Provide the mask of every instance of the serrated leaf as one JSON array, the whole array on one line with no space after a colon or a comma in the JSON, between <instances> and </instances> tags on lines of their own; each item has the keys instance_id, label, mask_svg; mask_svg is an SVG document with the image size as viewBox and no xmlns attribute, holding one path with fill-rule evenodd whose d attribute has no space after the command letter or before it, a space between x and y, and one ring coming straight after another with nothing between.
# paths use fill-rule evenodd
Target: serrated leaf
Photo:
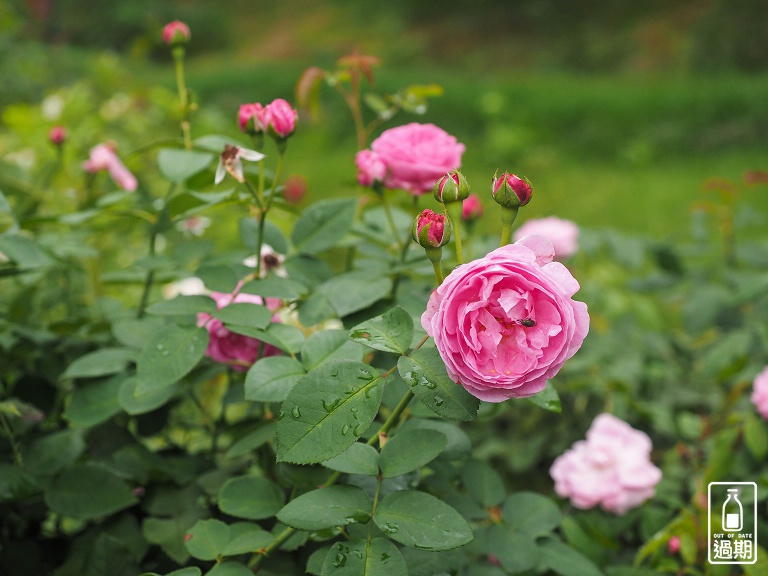
<instances>
[{"instance_id":1,"label":"serrated leaf","mask_svg":"<svg viewBox=\"0 0 768 576\"><path fill-rule=\"evenodd\" d=\"M407 567L400 551L393 543L384 538L374 538L370 540L353 540L346 542L337 542L326 555L321 570L321 576L404 576L408 574Z\"/></svg>"},{"instance_id":2,"label":"serrated leaf","mask_svg":"<svg viewBox=\"0 0 768 576\"><path fill-rule=\"evenodd\" d=\"M69 403L64 412L64 416L74 427L87 428L94 426L107 420L122 410L118 398L119 389L125 379L125 375L118 375L109 379L100 381L90 381L80 386L73 392Z\"/></svg>"},{"instance_id":3,"label":"serrated leaf","mask_svg":"<svg viewBox=\"0 0 768 576\"><path fill-rule=\"evenodd\" d=\"M525 399L528 402L550 412L561 413L562 409L560 398L551 381L547 381L544 389L540 392L532 396Z\"/></svg>"},{"instance_id":4,"label":"serrated leaf","mask_svg":"<svg viewBox=\"0 0 768 576\"><path fill-rule=\"evenodd\" d=\"M256 520L272 517L284 506L285 496L281 488L266 478L251 476L240 476L229 479L221 488L218 495L218 506L222 511L235 517Z\"/></svg>"},{"instance_id":5,"label":"serrated leaf","mask_svg":"<svg viewBox=\"0 0 768 576\"><path fill-rule=\"evenodd\" d=\"M195 558L202 560L216 560L222 553L230 538L228 525L219 520L213 519L206 519L202 520L198 520L187 532L185 539L185 546L190 555Z\"/></svg>"},{"instance_id":6,"label":"serrated leaf","mask_svg":"<svg viewBox=\"0 0 768 576\"><path fill-rule=\"evenodd\" d=\"M378 412L382 396L382 379L376 370L365 364L353 361L339 361L325 364L304 376L292 389L282 407L277 430L277 456L280 461L306 464L322 462L336 456L348 448L364 433Z\"/></svg>"},{"instance_id":7,"label":"serrated leaf","mask_svg":"<svg viewBox=\"0 0 768 576\"><path fill-rule=\"evenodd\" d=\"M149 340L139 356L137 364L137 374L139 382L135 391L140 394L145 394L151 391L168 386L178 381L192 370L204 356L209 340L209 334L206 329L199 327L182 327L174 325L170 325L154 335Z\"/></svg>"},{"instance_id":8,"label":"serrated leaf","mask_svg":"<svg viewBox=\"0 0 768 576\"><path fill-rule=\"evenodd\" d=\"M433 496L423 492L410 490L403 490L387 494L379 503L373 518L377 526L392 539L408 546L426 550L449 550L469 543L473 538L472 529L466 521L455 509Z\"/></svg>"},{"instance_id":9,"label":"serrated leaf","mask_svg":"<svg viewBox=\"0 0 768 576\"><path fill-rule=\"evenodd\" d=\"M321 330L310 335L301 347L301 353L302 363L307 371L311 370L326 362L342 360L363 360L363 349L360 345L348 340L346 333L342 330Z\"/></svg>"},{"instance_id":10,"label":"serrated leaf","mask_svg":"<svg viewBox=\"0 0 768 576\"><path fill-rule=\"evenodd\" d=\"M494 525L489 528L485 536L489 552L498 558L504 568L511 573L518 573L530 570L536 566L539 557L539 553L534 540L530 535L503 527Z\"/></svg>"},{"instance_id":11,"label":"serrated leaf","mask_svg":"<svg viewBox=\"0 0 768 576\"><path fill-rule=\"evenodd\" d=\"M502 480L499 474L486 462L479 460L470 460L464 466L462 472L462 480L470 495L479 503L486 508L497 505L505 498L505 488Z\"/></svg>"},{"instance_id":12,"label":"serrated leaf","mask_svg":"<svg viewBox=\"0 0 768 576\"><path fill-rule=\"evenodd\" d=\"M79 465L66 469L56 478L45 493L45 502L52 511L61 515L86 520L98 518L106 516L129 507L136 503L137 499L127 484L121 479L104 469L89 465Z\"/></svg>"},{"instance_id":13,"label":"serrated leaf","mask_svg":"<svg viewBox=\"0 0 768 576\"><path fill-rule=\"evenodd\" d=\"M446 446L447 440L444 434L435 430L421 429L414 429L400 432L387 440L380 453L379 464L383 477L388 478L399 476L418 469L431 461L439 455Z\"/></svg>"},{"instance_id":14,"label":"serrated leaf","mask_svg":"<svg viewBox=\"0 0 768 576\"><path fill-rule=\"evenodd\" d=\"M62 378L92 378L115 374L125 370L129 362L135 360L135 351L123 348L105 348L86 354L78 358L69 365L62 376Z\"/></svg>"},{"instance_id":15,"label":"serrated leaf","mask_svg":"<svg viewBox=\"0 0 768 576\"><path fill-rule=\"evenodd\" d=\"M299 361L287 356L273 356L259 359L247 372L245 382L245 399L264 402L280 402L284 401L293 387L306 373L303 366Z\"/></svg>"},{"instance_id":16,"label":"serrated leaf","mask_svg":"<svg viewBox=\"0 0 768 576\"><path fill-rule=\"evenodd\" d=\"M322 465L333 470L349 474L355 474L369 476L376 476L379 472L378 462L379 458L379 452L371 446L360 442L356 442L340 454L323 462Z\"/></svg>"},{"instance_id":17,"label":"serrated leaf","mask_svg":"<svg viewBox=\"0 0 768 576\"><path fill-rule=\"evenodd\" d=\"M244 293L258 295L267 298L278 298L284 300L295 300L306 294L307 289L303 284L287 278L283 278L272 273L264 278L253 280L243 285L241 292Z\"/></svg>"},{"instance_id":18,"label":"serrated leaf","mask_svg":"<svg viewBox=\"0 0 768 576\"><path fill-rule=\"evenodd\" d=\"M750 413L747 417L744 423L744 438L746 446L752 455L758 460L762 460L768 453L768 428L763 420L759 418L754 414Z\"/></svg>"},{"instance_id":19,"label":"serrated leaf","mask_svg":"<svg viewBox=\"0 0 768 576\"><path fill-rule=\"evenodd\" d=\"M349 332L349 339L377 350L405 354L409 347L413 338L413 320L408 312L400 306L396 306L383 314L365 321L352 328Z\"/></svg>"},{"instance_id":20,"label":"serrated leaf","mask_svg":"<svg viewBox=\"0 0 768 576\"><path fill-rule=\"evenodd\" d=\"M562 576L604 576L604 574L595 564L584 555L556 539L551 538L537 543L540 559L542 564Z\"/></svg>"},{"instance_id":21,"label":"serrated leaf","mask_svg":"<svg viewBox=\"0 0 768 576\"><path fill-rule=\"evenodd\" d=\"M84 431L68 430L51 433L35 440L24 453L24 467L26 471L35 476L50 476L54 475L67 466L75 462L85 450L86 446L83 436Z\"/></svg>"},{"instance_id":22,"label":"serrated leaf","mask_svg":"<svg viewBox=\"0 0 768 576\"><path fill-rule=\"evenodd\" d=\"M299 352L305 339L303 332L298 327L285 324L275 323L271 323L266 330L262 330L248 326L236 325L232 324L227 326L230 331L260 340L267 344L272 345L289 354L295 354Z\"/></svg>"},{"instance_id":23,"label":"serrated leaf","mask_svg":"<svg viewBox=\"0 0 768 576\"><path fill-rule=\"evenodd\" d=\"M392 281L390 277L380 274L373 275L367 271L353 271L339 274L318 286L313 296L322 296L333 309L338 317L342 318L350 314L363 310L378 301L389 297L392 287Z\"/></svg>"},{"instance_id":24,"label":"serrated leaf","mask_svg":"<svg viewBox=\"0 0 768 576\"><path fill-rule=\"evenodd\" d=\"M310 205L295 224L292 235L292 241L295 248L298 252L313 254L333 247L350 229L356 211L357 199L330 199L320 201Z\"/></svg>"},{"instance_id":25,"label":"serrated leaf","mask_svg":"<svg viewBox=\"0 0 768 576\"><path fill-rule=\"evenodd\" d=\"M157 315L181 315L203 313L214 314L217 308L216 302L211 297L204 295L181 295L172 299L160 301L150 306L146 309L146 313Z\"/></svg>"},{"instance_id":26,"label":"serrated leaf","mask_svg":"<svg viewBox=\"0 0 768 576\"><path fill-rule=\"evenodd\" d=\"M220 562L214 565L209 571L205 573L205 576L253 576L253 571L243 564L239 562L231 560L225 560L227 561Z\"/></svg>"},{"instance_id":27,"label":"serrated leaf","mask_svg":"<svg viewBox=\"0 0 768 576\"><path fill-rule=\"evenodd\" d=\"M503 518L510 529L516 530L534 537L546 535L559 526L562 519L562 515L558 506L550 499L540 494L532 492L519 492L511 495L504 502L502 509Z\"/></svg>"},{"instance_id":28,"label":"serrated leaf","mask_svg":"<svg viewBox=\"0 0 768 576\"><path fill-rule=\"evenodd\" d=\"M409 357L403 356L398 359L398 371L405 382L420 401L431 410L444 418L467 421L475 418L479 407L480 401L448 377L444 364L436 348L420 348L412 353Z\"/></svg>"},{"instance_id":29,"label":"serrated leaf","mask_svg":"<svg viewBox=\"0 0 768 576\"><path fill-rule=\"evenodd\" d=\"M214 316L228 327L232 325L245 326L260 329L266 329L270 324L273 314L269 309L262 305L253 303L237 302L228 305L215 312Z\"/></svg>"},{"instance_id":30,"label":"serrated leaf","mask_svg":"<svg viewBox=\"0 0 768 576\"><path fill-rule=\"evenodd\" d=\"M270 422L247 434L235 442L227 449L226 458L236 458L252 451L269 441L274 437L276 429L276 423Z\"/></svg>"},{"instance_id":31,"label":"serrated leaf","mask_svg":"<svg viewBox=\"0 0 768 576\"><path fill-rule=\"evenodd\" d=\"M369 520L372 504L370 497L360 488L355 486L334 485L310 491L296 498L290 502L277 513L278 520L291 527L304 530L320 530L348 524L355 522L364 523Z\"/></svg>"},{"instance_id":32,"label":"serrated leaf","mask_svg":"<svg viewBox=\"0 0 768 576\"><path fill-rule=\"evenodd\" d=\"M233 524L229 525L229 541L221 552L225 556L236 555L255 552L261 548L266 547L272 540L272 535L268 532L264 530L257 524L248 522L238 522Z\"/></svg>"},{"instance_id":33,"label":"serrated leaf","mask_svg":"<svg viewBox=\"0 0 768 576\"><path fill-rule=\"evenodd\" d=\"M162 148L158 154L158 165L161 172L167 179L175 183L181 184L190 177L207 168L215 157L211 153L169 148Z\"/></svg>"},{"instance_id":34,"label":"serrated leaf","mask_svg":"<svg viewBox=\"0 0 768 576\"><path fill-rule=\"evenodd\" d=\"M179 386L175 383L162 388L156 388L140 394L137 391L138 380L134 377L129 377L121 382L118 392L118 401L121 408L127 413L131 415L143 414L154 410L164 405L177 393Z\"/></svg>"}]
</instances>

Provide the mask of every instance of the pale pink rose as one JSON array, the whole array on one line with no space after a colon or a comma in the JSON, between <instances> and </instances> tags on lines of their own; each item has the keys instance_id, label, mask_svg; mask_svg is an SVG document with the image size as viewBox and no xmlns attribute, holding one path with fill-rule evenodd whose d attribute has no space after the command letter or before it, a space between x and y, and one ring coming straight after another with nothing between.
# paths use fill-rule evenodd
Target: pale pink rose
<instances>
[{"instance_id":1,"label":"pale pink rose","mask_svg":"<svg viewBox=\"0 0 768 576\"><path fill-rule=\"evenodd\" d=\"M571 298L579 289L579 284L562 264L553 261L554 250L550 241L542 236L529 236L518 242L496 249L483 258L456 267L438 288L433 291L421 320L426 333L433 337L450 377L478 398L491 402L500 402L510 398L528 397L541 391L546 383L581 346L590 326L586 305Z\"/></svg>"},{"instance_id":2,"label":"pale pink rose","mask_svg":"<svg viewBox=\"0 0 768 576\"><path fill-rule=\"evenodd\" d=\"M768 366L766 366L755 378L753 382L753 391L751 396L751 400L759 414L764 418L768 420Z\"/></svg>"},{"instance_id":3,"label":"pale pink rose","mask_svg":"<svg viewBox=\"0 0 768 576\"><path fill-rule=\"evenodd\" d=\"M358 152L355 158L355 162L358 169L357 178L359 183L363 186L370 187L376 182L383 182L387 172L387 166L378 154L366 149Z\"/></svg>"},{"instance_id":4,"label":"pale pink rose","mask_svg":"<svg viewBox=\"0 0 768 576\"><path fill-rule=\"evenodd\" d=\"M213 318L207 313L198 313L197 326L205 326L210 335L206 355L216 362L227 363L236 371L246 371L259 357L259 352L262 342L256 339L229 331L220 320ZM249 303L263 305L264 301L260 296L240 293L234 297L229 293L211 292L210 296L215 300L219 310L232 303ZM279 349L269 344L263 344L263 357L277 355L281 353ZM273 316L273 321L279 321L278 316Z\"/></svg>"},{"instance_id":5,"label":"pale pink rose","mask_svg":"<svg viewBox=\"0 0 768 576\"><path fill-rule=\"evenodd\" d=\"M264 108L262 119L265 129L269 132L271 136L283 139L288 138L294 131L298 116L297 112L285 99L275 99Z\"/></svg>"},{"instance_id":6,"label":"pale pink rose","mask_svg":"<svg viewBox=\"0 0 768 576\"><path fill-rule=\"evenodd\" d=\"M91 173L95 173L104 170L108 171L111 177L117 186L127 191L135 191L138 185L135 177L125 166L117 155L113 144L108 143L98 145L91 149L89 159L82 163L82 168Z\"/></svg>"},{"instance_id":7,"label":"pale pink rose","mask_svg":"<svg viewBox=\"0 0 768 576\"><path fill-rule=\"evenodd\" d=\"M162 32L163 41L166 45L183 44L187 42L190 38L190 30L186 23L176 20L165 25Z\"/></svg>"},{"instance_id":8,"label":"pale pink rose","mask_svg":"<svg viewBox=\"0 0 768 576\"><path fill-rule=\"evenodd\" d=\"M513 237L515 241L527 235L536 234L548 237L553 243L555 250L555 258L559 260L565 260L577 252L578 248L579 228L574 222L552 216L543 218L528 220L516 230Z\"/></svg>"},{"instance_id":9,"label":"pale pink rose","mask_svg":"<svg viewBox=\"0 0 768 576\"><path fill-rule=\"evenodd\" d=\"M384 131L371 145L371 149L386 166L386 175L383 182L385 187L393 189L403 189L415 195L420 195L432 190L436 182L448 172L460 167L465 146L443 130L432 124L411 123Z\"/></svg>"},{"instance_id":10,"label":"pale pink rose","mask_svg":"<svg viewBox=\"0 0 768 576\"><path fill-rule=\"evenodd\" d=\"M267 126L263 123L264 117L264 107L259 103L249 103L240 106L238 114L238 125L243 132L251 134L257 134L265 131Z\"/></svg>"},{"instance_id":11,"label":"pale pink rose","mask_svg":"<svg viewBox=\"0 0 768 576\"><path fill-rule=\"evenodd\" d=\"M482 216L484 210L483 205L479 197L475 194L470 194L468 198L462 202L462 220L470 222L479 218Z\"/></svg>"},{"instance_id":12,"label":"pale pink rose","mask_svg":"<svg viewBox=\"0 0 768 576\"><path fill-rule=\"evenodd\" d=\"M632 508L637 507L655 494L655 488L662 476L661 472L650 460L652 445L649 437L611 414L604 413L596 417L586 435L586 440L577 441L571 448L555 460L549 472L555 482L555 490L560 497L569 498L576 508L587 509L600 505L604 510L621 516Z\"/></svg>"}]
</instances>

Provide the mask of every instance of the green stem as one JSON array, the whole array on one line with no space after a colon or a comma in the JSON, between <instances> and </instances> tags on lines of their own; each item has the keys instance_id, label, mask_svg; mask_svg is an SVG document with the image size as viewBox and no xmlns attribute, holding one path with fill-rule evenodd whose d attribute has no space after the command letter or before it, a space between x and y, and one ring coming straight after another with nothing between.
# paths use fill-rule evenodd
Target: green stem
<instances>
[{"instance_id":1,"label":"green stem","mask_svg":"<svg viewBox=\"0 0 768 576\"><path fill-rule=\"evenodd\" d=\"M2 423L2 427L7 437L13 453L17 465L21 468L23 468L22 454L17 443L15 435L4 413L0 412L0 423Z\"/></svg>"},{"instance_id":2,"label":"green stem","mask_svg":"<svg viewBox=\"0 0 768 576\"><path fill-rule=\"evenodd\" d=\"M452 222L455 239L455 245L457 264L463 264L462 242L461 235L461 210L462 202L452 202L445 205L446 213Z\"/></svg>"},{"instance_id":3,"label":"green stem","mask_svg":"<svg viewBox=\"0 0 768 576\"><path fill-rule=\"evenodd\" d=\"M438 262L432 261L432 263L436 278L438 282L438 285L442 284L444 280L444 277L440 262L436 261Z\"/></svg>"},{"instance_id":4,"label":"green stem","mask_svg":"<svg viewBox=\"0 0 768 576\"><path fill-rule=\"evenodd\" d=\"M248 568L254 571L258 567L262 560L288 540L294 534L295 529L287 526L269 545L259 550L251 559L248 564Z\"/></svg>"},{"instance_id":5,"label":"green stem","mask_svg":"<svg viewBox=\"0 0 768 576\"><path fill-rule=\"evenodd\" d=\"M414 398L414 394L409 389L399 403L384 423L379 429L367 442L367 444L372 446L376 444L380 441L380 437L386 435L393 426L397 423L410 402Z\"/></svg>"},{"instance_id":6,"label":"green stem","mask_svg":"<svg viewBox=\"0 0 768 576\"><path fill-rule=\"evenodd\" d=\"M255 277L261 278L261 252L264 240L264 230L267 215L271 207L273 199L276 193L277 184L282 170L284 155L283 151L279 151L277 164L273 178L271 189L268 197L266 198L265 203L259 214L259 226L257 236L256 256L257 261ZM264 176L263 167L260 163L259 186L259 196L264 197L262 196L264 185Z\"/></svg>"},{"instance_id":7,"label":"green stem","mask_svg":"<svg viewBox=\"0 0 768 576\"><path fill-rule=\"evenodd\" d=\"M516 209L501 207L501 214L502 230L500 246L504 246L510 243L511 239L511 235L512 225L517 215L518 210Z\"/></svg>"},{"instance_id":8,"label":"green stem","mask_svg":"<svg viewBox=\"0 0 768 576\"><path fill-rule=\"evenodd\" d=\"M387 220L396 241L399 246L403 246L403 242L400 236L396 226L388 199L386 193L386 191L382 189L381 194L382 202Z\"/></svg>"},{"instance_id":9,"label":"green stem","mask_svg":"<svg viewBox=\"0 0 768 576\"><path fill-rule=\"evenodd\" d=\"M178 46L173 49L173 54L175 65L175 71L177 87L181 104L182 114L181 128L183 134L185 149L192 150L192 145L189 115L190 110L188 94L185 81L184 64L184 56L185 52L183 46Z\"/></svg>"}]
</instances>

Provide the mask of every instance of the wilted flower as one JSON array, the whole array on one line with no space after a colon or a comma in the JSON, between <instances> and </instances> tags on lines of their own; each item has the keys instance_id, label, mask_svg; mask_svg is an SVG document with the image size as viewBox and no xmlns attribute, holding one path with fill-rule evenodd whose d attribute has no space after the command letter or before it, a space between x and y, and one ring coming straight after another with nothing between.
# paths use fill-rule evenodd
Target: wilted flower
<instances>
[{"instance_id":1,"label":"wilted flower","mask_svg":"<svg viewBox=\"0 0 768 576\"><path fill-rule=\"evenodd\" d=\"M499 177L492 180L492 194L495 201L506 208L516 209L525 205L530 202L532 195L532 190L531 183L526 179L510 173L505 172Z\"/></svg>"},{"instance_id":2,"label":"wilted flower","mask_svg":"<svg viewBox=\"0 0 768 576\"><path fill-rule=\"evenodd\" d=\"M178 20L175 20L165 25L162 32L162 37L165 44L170 46L186 44L189 40L191 35L189 27L185 23Z\"/></svg>"},{"instance_id":3,"label":"wilted flower","mask_svg":"<svg viewBox=\"0 0 768 576\"><path fill-rule=\"evenodd\" d=\"M220 157L220 161L217 167L215 175L215 183L217 184L224 180L227 172L240 183L244 183L244 176L241 158L248 161L260 161L266 156L259 152L228 144L225 144L225 148Z\"/></svg>"},{"instance_id":4,"label":"wilted flower","mask_svg":"<svg viewBox=\"0 0 768 576\"><path fill-rule=\"evenodd\" d=\"M277 252L269 244L263 244L261 248L261 267L260 269L262 276L266 276L269 272L281 277L287 277L287 272L283 266L285 260L285 256ZM246 258L242 264L252 268L256 268L258 261L256 255Z\"/></svg>"},{"instance_id":5,"label":"wilted flower","mask_svg":"<svg viewBox=\"0 0 768 576\"><path fill-rule=\"evenodd\" d=\"M94 173L107 170L117 186L127 191L135 191L138 185L136 178L124 165L116 153L114 144L110 143L105 143L98 145L91 149L89 159L82 164L83 169L91 173Z\"/></svg>"},{"instance_id":6,"label":"wilted flower","mask_svg":"<svg viewBox=\"0 0 768 576\"><path fill-rule=\"evenodd\" d=\"M565 260L577 252L578 248L579 228L574 222L562 219L553 216L544 218L528 220L515 231L513 238L516 240L528 235L535 234L546 236L551 240L555 249L555 258L559 260Z\"/></svg>"}]
</instances>

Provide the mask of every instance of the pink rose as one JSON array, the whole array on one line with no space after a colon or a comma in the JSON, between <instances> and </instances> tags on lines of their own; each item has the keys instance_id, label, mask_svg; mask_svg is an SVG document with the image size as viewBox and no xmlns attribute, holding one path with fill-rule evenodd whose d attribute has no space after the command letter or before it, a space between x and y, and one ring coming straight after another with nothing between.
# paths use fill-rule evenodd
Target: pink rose
<instances>
[{"instance_id":1,"label":"pink rose","mask_svg":"<svg viewBox=\"0 0 768 576\"><path fill-rule=\"evenodd\" d=\"M256 134L264 132L266 128L263 122L264 116L264 107L259 103L249 103L240 106L238 114L238 124L242 132L250 134Z\"/></svg>"},{"instance_id":2,"label":"pink rose","mask_svg":"<svg viewBox=\"0 0 768 576\"><path fill-rule=\"evenodd\" d=\"M768 420L768 366L766 366L755 378L753 382L753 392L751 396L751 400L759 414L764 418Z\"/></svg>"},{"instance_id":3,"label":"pink rose","mask_svg":"<svg viewBox=\"0 0 768 576\"><path fill-rule=\"evenodd\" d=\"M369 150L361 150L356 155L355 162L358 169L357 178L360 185L368 187L373 186L374 182L383 182L387 172L387 167L382 158L377 154Z\"/></svg>"},{"instance_id":4,"label":"pink rose","mask_svg":"<svg viewBox=\"0 0 768 576\"><path fill-rule=\"evenodd\" d=\"M185 44L190 38L190 30L186 23L176 20L165 25L162 32L163 41L166 45Z\"/></svg>"},{"instance_id":5,"label":"pink rose","mask_svg":"<svg viewBox=\"0 0 768 576\"><path fill-rule=\"evenodd\" d=\"M676 535L670 538L667 543L668 551L671 555L676 555L680 551L681 545L681 538Z\"/></svg>"},{"instance_id":6,"label":"pink rose","mask_svg":"<svg viewBox=\"0 0 768 576\"><path fill-rule=\"evenodd\" d=\"M626 423L612 415L605 413L596 417L586 435L586 440L578 441L567 451L555 460L549 472L555 482L555 490L561 497L569 498L574 506L583 509L591 508L599 504L606 511L621 515L631 508L638 506L655 494L655 488L662 476L661 471L649 460L652 447L650 438L644 433L634 429Z\"/></svg>"},{"instance_id":7,"label":"pink rose","mask_svg":"<svg viewBox=\"0 0 768 576\"><path fill-rule=\"evenodd\" d=\"M50 142L56 146L61 146L65 142L67 135L67 130L62 126L58 125L51 128L49 132L49 138Z\"/></svg>"},{"instance_id":8,"label":"pink rose","mask_svg":"<svg viewBox=\"0 0 768 576\"><path fill-rule=\"evenodd\" d=\"M574 222L552 216L544 218L528 220L516 230L513 237L515 241L527 235L536 234L545 236L551 240L555 249L555 258L559 260L565 260L577 252L578 248L579 228Z\"/></svg>"},{"instance_id":9,"label":"pink rose","mask_svg":"<svg viewBox=\"0 0 768 576\"><path fill-rule=\"evenodd\" d=\"M570 299L579 288L579 284L562 264L553 261L554 250L550 241L543 236L530 236L516 243L496 249L485 257L457 267L432 294L421 320L426 333L433 337L450 377L478 398L491 402L534 395L542 390L545 384L580 347L588 331L589 319L586 304Z\"/></svg>"},{"instance_id":10,"label":"pink rose","mask_svg":"<svg viewBox=\"0 0 768 576\"><path fill-rule=\"evenodd\" d=\"M288 138L294 132L298 114L285 99L275 99L265 107L262 117L262 121L267 131L274 137L282 139Z\"/></svg>"},{"instance_id":11,"label":"pink rose","mask_svg":"<svg viewBox=\"0 0 768 576\"><path fill-rule=\"evenodd\" d=\"M465 146L455 138L433 124L411 123L384 131L371 145L371 149L386 166L386 175L383 182L385 187L403 189L415 195L419 195L432 190L437 180L452 170L460 167Z\"/></svg>"},{"instance_id":12,"label":"pink rose","mask_svg":"<svg viewBox=\"0 0 768 576\"><path fill-rule=\"evenodd\" d=\"M484 211L482 203L479 197L475 194L470 194L468 198L462 203L462 220L471 222L481 217Z\"/></svg>"},{"instance_id":13,"label":"pink rose","mask_svg":"<svg viewBox=\"0 0 768 576\"><path fill-rule=\"evenodd\" d=\"M110 143L100 144L91 149L89 159L82 164L83 169L91 173L94 173L107 170L117 186L127 191L135 191L137 187L137 181L135 177L125 166L116 154L114 145Z\"/></svg>"},{"instance_id":14,"label":"pink rose","mask_svg":"<svg viewBox=\"0 0 768 576\"><path fill-rule=\"evenodd\" d=\"M227 363L236 371L246 371L259 357L259 352L262 342L256 339L229 331L220 320L213 318L207 313L199 313L197 325L206 327L210 335L209 343L205 354L216 362ZM240 293L233 298L231 293L212 292L210 295L217 303L218 310L232 303L250 303L262 305L264 302L260 296ZM280 349L268 344L263 344L263 357L276 355L280 354ZM275 315L273 321L278 320Z\"/></svg>"}]
</instances>

